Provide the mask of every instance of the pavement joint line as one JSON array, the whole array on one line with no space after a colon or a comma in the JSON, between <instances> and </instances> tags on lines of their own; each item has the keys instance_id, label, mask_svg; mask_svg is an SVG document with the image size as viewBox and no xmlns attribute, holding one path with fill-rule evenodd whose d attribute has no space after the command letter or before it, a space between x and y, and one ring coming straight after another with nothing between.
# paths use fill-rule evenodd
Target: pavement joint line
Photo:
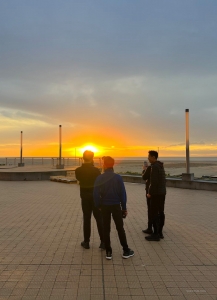
<instances>
[{"instance_id":1,"label":"pavement joint line","mask_svg":"<svg viewBox=\"0 0 217 300\"><path fill-rule=\"evenodd\" d=\"M38 265L53 266L57 266L61 265L68 266L81 265L81 264L75 264L76 263L66 264L62 263L56 264L31 264L33 263L27 264L13 264L7 263L9 264L4 264L0 263L0 266L9 266L7 265L13 266L17 266L21 265L23 266L28 265L26 266L32 265L36 266ZM203 264L195 265L197 264L192 264L188 265L184 264L179 265L175 264L177 265L168 265L168 267L181 267L181 266L185 267L200 266L204 266L208 267L213 266L217 266L217 264L211 264L207 265ZM148 264L144 266L142 265L137 265L135 266L140 266L144 267L153 266L153 265L154 264ZM113 265L119 266L123 266L123 264L119 263L113 263ZM165 265L163 264L159 265L154 265L155 267L161 267ZM83 265L91 265L93 264L83 263L82 264ZM102 266L103 268L103 264L102 262Z\"/></svg>"},{"instance_id":2,"label":"pavement joint line","mask_svg":"<svg viewBox=\"0 0 217 300\"><path fill-rule=\"evenodd\" d=\"M103 296L104 300L106 299L105 290L104 274L104 270L103 255L103 250L101 253L102 268L102 278L103 292Z\"/></svg>"}]
</instances>

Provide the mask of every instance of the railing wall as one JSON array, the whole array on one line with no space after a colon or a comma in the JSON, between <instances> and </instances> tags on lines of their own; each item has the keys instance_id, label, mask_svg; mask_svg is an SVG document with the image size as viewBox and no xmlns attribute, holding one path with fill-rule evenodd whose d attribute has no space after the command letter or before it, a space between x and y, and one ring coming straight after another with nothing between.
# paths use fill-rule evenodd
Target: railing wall
<instances>
[{"instance_id":1,"label":"railing wall","mask_svg":"<svg viewBox=\"0 0 217 300\"><path fill-rule=\"evenodd\" d=\"M31 166L29 165L36 166L55 166L59 164L59 157L24 157L23 156L22 161L25 165L26 166ZM61 162L64 166L79 166L82 164L83 160L81 157L62 157ZM0 166L17 166L20 161L20 157L0 157ZM101 159L99 158L95 158L94 161L94 165L98 167L101 167Z\"/></svg>"}]
</instances>

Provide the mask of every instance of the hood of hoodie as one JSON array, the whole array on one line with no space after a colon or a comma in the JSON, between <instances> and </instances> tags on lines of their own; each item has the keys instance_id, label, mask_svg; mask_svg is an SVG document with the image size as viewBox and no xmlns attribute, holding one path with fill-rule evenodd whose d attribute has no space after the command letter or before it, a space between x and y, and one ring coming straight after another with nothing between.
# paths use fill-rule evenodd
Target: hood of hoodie
<instances>
[{"instance_id":1,"label":"hood of hoodie","mask_svg":"<svg viewBox=\"0 0 217 300\"><path fill-rule=\"evenodd\" d=\"M164 168L164 163L160 161L157 161L151 165L156 165L161 168Z\"/></svg>"}]
</instances>

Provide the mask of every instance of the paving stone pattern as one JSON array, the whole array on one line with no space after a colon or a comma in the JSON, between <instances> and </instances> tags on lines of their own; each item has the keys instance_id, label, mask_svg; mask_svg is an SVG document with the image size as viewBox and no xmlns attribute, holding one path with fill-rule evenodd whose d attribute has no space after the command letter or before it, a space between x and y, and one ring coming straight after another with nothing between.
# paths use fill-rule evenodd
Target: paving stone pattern
<instances>
[{"instance_id":1,"label":"paving stone pattern","mask_svg":"<svg viewBox=\"0 0 217 300\"><path fill-rule=\"evenodd\" d=\"M113 260L109 261L105 260L105 252L99 249L99 239L94 218L92 222L91 248L87 251L79 245L83 239L82 224L82 216L78 184L64 184L44 181L42 182L0 182L0 300L64 299L97 300L147 300L217 299L217 220L216 216L217 200L217 193L213 192L168 188L168 194L166 200L166 212L165 239L158 242L147 242L141 230L146 228L147 222L147 217L144 185L126 183L128 198L128 208L129 214L124 222L129 245L135 252L135 257L125 260L121 257L122 251L115 228L113 223L111 236L113 251Z\"/></svg>"}]
</instances>

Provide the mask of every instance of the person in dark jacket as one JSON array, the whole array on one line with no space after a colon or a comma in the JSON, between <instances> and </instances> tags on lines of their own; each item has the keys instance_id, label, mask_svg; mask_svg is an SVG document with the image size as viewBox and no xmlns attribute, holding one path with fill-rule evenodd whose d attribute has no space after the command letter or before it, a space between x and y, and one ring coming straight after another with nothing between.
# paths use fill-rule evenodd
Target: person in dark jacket
<instances>
[{"instance_id":1,"label":"person in dark jacket","mask_svg":"<svg viewBox=\"0 0 217 300\"><path fill-rule=\"evenodd\" d=\"M83 158L84 162L81 167L78 167L75 171L75 175L80 184L80 192L81 202L83 214L83 225L84 241L80 245L86 249L88 249L91 247L89 245L91 233L91 216L93 212L93 214L97 224L98 231L100 238L101 242L99 248L105 249L103 237L103 230L102 215L100 211L95 207L94 203L93 194L94 184L97 177L101 174L98 168L94 167L93 161L94 153L90 151L86 150L83 154Z\"/></svg>"},{"instance_id":2,"label":"person in dark jacket","mask_svg":"<svg viewBox=\"0 0 217 300\"><path fill-rule=\"evenodd\" d=\"M145 166L144 164L143 168L142 177L145 182L146 188L145 186L146 194L147 209L148 215L148 225L147 229L141 231L145 232L143 233L152 234L153 232L152 228L151 213L150 206L151 198L148 198L147 196L150 183L150 180L151 166Z\"/></svg>"},{"instance_id":3,"label":"person in dark jacket","mask_svg":"<svg viewBox=\"0 0 217 300\"><path fill-rule=\"evenodd\" d=\"M151 150L149 152L148 159L151 164L150 183L148 189L147 198L151 199L150 200L150 210L151 220L153 224L154 232L149 236L145 236L146 240L151 241L158 241L162 238L164 238L162 230L165 222L165 217L164 210L166 190L166 183L164 167L162 162L158 161L158 152Z\"/></svg>"},{"instance_id":4,"label":"person in dark jacket","mask_svg":"<svg viewBox=\"0 0 217 300\"><path fill-rule=\"evenodd\" d=\"M112 251L110 239L111 221L111 214L114 221L117 229L120 242L123 248L123 258L128 258L134 255L134 251L131 250L128 246L125 232L124 227L123 220L127 215L127 209L126 204L127 200L125 187L121 176L115 173L113 169L114 163L114 159L109 156L105 156L103 159L103 165L104 173L98 177L95 182L94 189L94 196L95 206L102 211L103 221L104 237L106 252L106 259L112 259Z\"/></svg>"}]
</instances>

